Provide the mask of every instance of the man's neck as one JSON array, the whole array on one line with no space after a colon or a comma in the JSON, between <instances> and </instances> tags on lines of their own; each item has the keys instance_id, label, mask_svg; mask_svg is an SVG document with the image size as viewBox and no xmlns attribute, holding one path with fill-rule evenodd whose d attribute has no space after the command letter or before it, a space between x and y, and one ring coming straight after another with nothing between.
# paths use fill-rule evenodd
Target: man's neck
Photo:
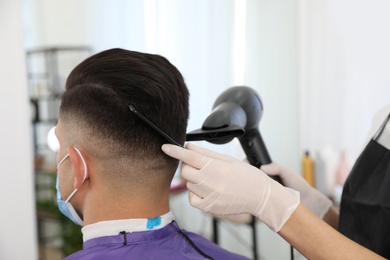
<instances>
[{"instance_id":1,"label":"man's neck","mask_svg":"<svg viewBox=\"0 0 390 260\"><path fill-rule=\"evenodd\" d=\"M125 219L151 219L166 214L169 210L169 193L166 194L161 196L157 199L152 200L149 196L142 196L144 195L130 197L118 196L114 198L109 196L103 196L87 197L84 210L84 226L102 221Z\"/></svg>"}]
</instances>

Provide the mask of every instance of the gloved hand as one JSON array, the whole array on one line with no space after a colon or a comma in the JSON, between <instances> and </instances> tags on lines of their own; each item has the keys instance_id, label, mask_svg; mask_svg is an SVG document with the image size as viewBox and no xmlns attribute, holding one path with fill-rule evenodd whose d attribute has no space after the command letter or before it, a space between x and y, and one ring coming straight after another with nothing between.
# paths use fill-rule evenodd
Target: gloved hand
<instances>
[{"instance_id":1,"label":"gloved hand","mask_svg":"<svg viewBox=\"0 0 390 260\"><path fill-rule=\"evenodd\" d=\"M284 187L277 182L268 177L264 172L250 165L231 157L200 148L192 144L188 144L185 149L174 145L164 144L161 149L168 155L172 157L183 161L182 168L182 177L188 180L187 187L189 190L189 199L192 206L207 212L218 215L245 214L245 213L254 215L275 231L279 231L299 204L299 194L297 191Z\"/></svg>"},{"instance_id":2,"label":"gloved hand","mask_svg":"<svg viewBox=\"0 0 390 260\"><path fill-rule=\"evenodd\" d=\"M327 197L323 194L311 186L299 175L298 175L276 163L272 163L267 165L262 165L260 169L266 173L271 176L279 175L282 180L283 185L284 185L300 192L301 203L322 219L332 205L332 201Z\"/></svg>"}]
</instances>

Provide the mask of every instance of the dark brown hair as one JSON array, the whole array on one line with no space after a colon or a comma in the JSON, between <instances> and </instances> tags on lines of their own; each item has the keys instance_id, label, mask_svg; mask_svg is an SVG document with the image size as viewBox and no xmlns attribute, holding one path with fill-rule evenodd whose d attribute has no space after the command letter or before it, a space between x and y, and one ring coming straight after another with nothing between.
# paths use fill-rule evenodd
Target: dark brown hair
<instances>
[{"instance_id":1,"label":"dark brown hair","mask_svg":"<svg viewBox=\"0 0 390 260\"><path fill-rule=\"evenodd\" d=\"M137 110L179 143L184 144L189 113L188 102L189 94L181 73L165 58L161 56L120 49L111 49L96 54L88 58L73 69L66 82L66 89L62 97L60 112L60 117L86 131L84 138L91 142L96 142L103 149L108 149L109 154L115 157L126 157L136 160L146 161L151 160L158 162L154 167L168 167L172 172L177 166L177 161L171 159L161 152L161 144L168 142L134 115L129 109L129 105L134 106Z\"/></svg>"}]
</instances>

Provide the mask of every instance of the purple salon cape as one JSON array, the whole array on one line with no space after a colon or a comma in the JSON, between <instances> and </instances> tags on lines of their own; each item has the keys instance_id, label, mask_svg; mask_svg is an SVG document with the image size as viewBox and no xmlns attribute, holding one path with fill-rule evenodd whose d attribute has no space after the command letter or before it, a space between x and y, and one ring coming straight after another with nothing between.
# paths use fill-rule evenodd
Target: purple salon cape
<instances>
[{"instance_id":1,"label":"purple salon cape","mask_svg":"<svg viewBox=\"0 0 390 260\"><path fill-rule=\"evenodd\" d=\"M83 250L77 252L64 259L67 260L73 260L77 259L84 260L100 260L105 259L110 260L137 259L168 259L172 260L179 259L219 259L223 260L236 259L249 259L247 258L230 252L222 248L210 241L194 233L189 232L182 229L174 221L163 228L151 231L145 231L129 233L121 233L117 235L94 238L86 241L83 245Z\"/></svg>"}]
</instances>

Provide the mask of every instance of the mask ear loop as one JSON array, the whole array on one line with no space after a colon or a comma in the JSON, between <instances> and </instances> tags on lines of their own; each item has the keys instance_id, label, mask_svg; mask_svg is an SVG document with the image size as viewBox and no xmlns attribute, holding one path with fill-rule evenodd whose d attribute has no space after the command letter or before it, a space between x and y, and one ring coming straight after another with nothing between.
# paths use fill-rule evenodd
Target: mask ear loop
<instances>
[{"instance_id":1,"label":"mask ear loop","mask_svg":"<svg viewBox=\"0 0 390 260\"><path fill-rule=\"evenodd\" d=\"M74 147L74 148L79 155L81 157L84 168L84 177L82 182L83 184L87 176L87 166L85 161L81 153L78 148Z\"/></svg>"},{"instance_id":2,"label":"mask ear loop","mask_svg":"<svg viewBox=\"0 0 390 260\"><path fill-rule=\"evenodd\" d=\"M84 177L82 182L83 184L87 176L87 166L85 161L81 153L78 148L74 147L74 148L81 158L84 168ZM78 190L77 187L69 196L66 200L65 202L67 203L74 195Z\"/></svg>"},{"instance_id":3,"label":"mask ear loop","mask_svg":"<svg viewBox=\"0 0 390 260\"><path fill-rule=\"evenodd\" d=\"M62 159L61 160L57 165L57 170L61 164L69 157L69 154L68 154Z\"/></svg>"}]
</instances>

